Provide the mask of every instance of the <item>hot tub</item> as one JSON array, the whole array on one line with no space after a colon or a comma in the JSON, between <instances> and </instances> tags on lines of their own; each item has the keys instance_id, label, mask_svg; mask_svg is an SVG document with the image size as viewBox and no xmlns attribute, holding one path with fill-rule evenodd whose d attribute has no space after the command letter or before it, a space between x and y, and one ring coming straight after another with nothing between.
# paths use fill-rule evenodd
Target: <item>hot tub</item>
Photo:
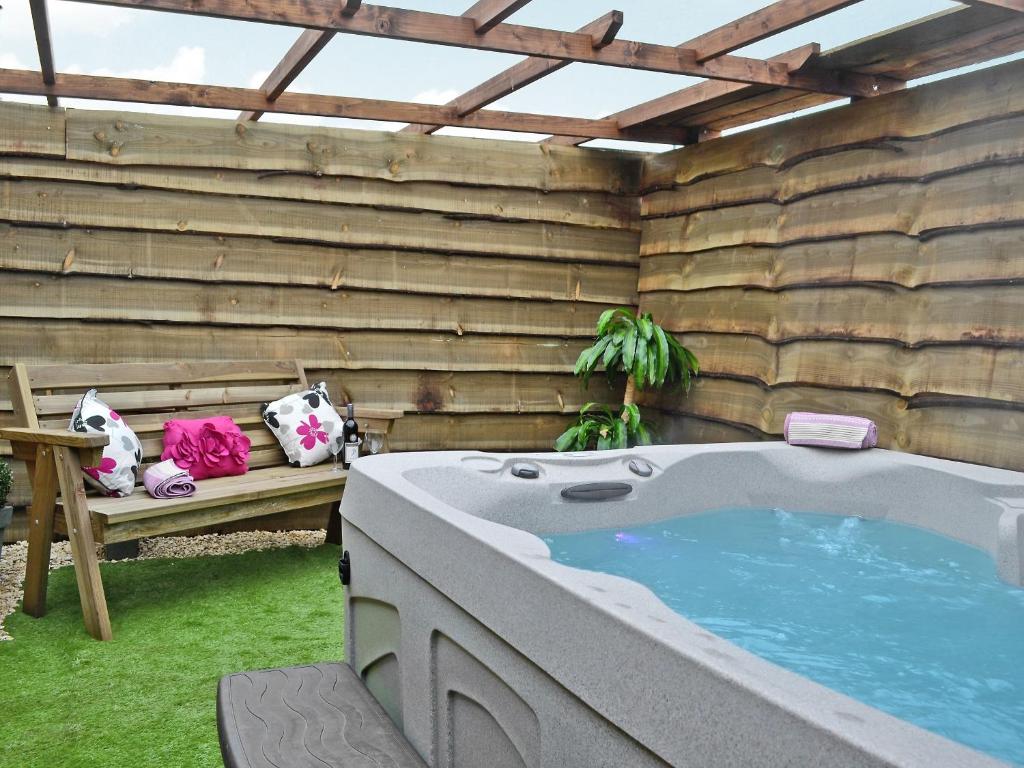
<instances>
[{"instance_id":1,"label":"hot tub","mask_svg":"<svg viewBox=\"0 0 1024 768\"><path fill-rule=\"evenodd\" d=\"M341 508L351 576L346 592L346 653L349 662L430 765L490 768L500 766L920 766L924 767L1004 765L1000 761L864 704L771 663L692 623L635 581L555 563L541 536L654 522L672 516L724 508L769 507L885 519L924 528L984 550L996 561L1001 579L1020 586L1024 572L1024 474L885 451L844 452L790 447L780 442L706 446L664 446L596 453L519 455L452 452L379 455L358 460L351 470Z\"/></svg>"}]
</instances>

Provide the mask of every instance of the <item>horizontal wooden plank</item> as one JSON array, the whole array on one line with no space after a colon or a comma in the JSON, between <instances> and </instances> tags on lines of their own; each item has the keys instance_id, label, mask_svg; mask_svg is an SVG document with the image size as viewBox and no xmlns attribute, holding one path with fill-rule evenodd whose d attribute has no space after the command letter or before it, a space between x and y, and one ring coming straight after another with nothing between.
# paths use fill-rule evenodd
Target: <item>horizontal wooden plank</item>
<instances>
[{"instance_id":1,"label":"horizontal wooden plank","mask_svg":"<svg viewBox=\"0 0 1024 768\"><path fill-rule=\"evenodd\" d=\"M5 277L3 313L8 317L107 321L111 320L252 326L278 326L364 330L373 329L439 330L458 333L481 333L592 336L597 316L606 305L480 298L454 298L381 292L335 291L311 288L205 284L158 280L131 280L68 275L57 276L35 273L10 273Z\"/></svg>"},{"instance_id":2,"label":"horizontal wooden plank","mask_svg":"<svg viewBox=\"0 0 1024 768\"><path fill-rule=\"evenodd\" d=\"M886 233L836 240L794 243L781 246L737 246L685 254L663 254L642 258L640 266L639 289L644 292L663 290L687 291L719 287L757 287L773 289L823 284L884 283L910 288L947 283L1015 281L1024 276L1024 250L1021 246L1024 228L1008 228L946 233L924 240Z\"/></svg>"},{"instance_id":3,"label":"horizontal wooden plank","mask_svg":"<svg viewBox=\"0 0 1024 768\"><path fill-rule=\"evenodd\" d=\"M210 387L197 388L193 386L171 389L150 389L126 391L103 391L102 398L107 405L119 412L138 410L199 407L225 404L246 403L258 404L276 400L301 389L297 382L290 385L282 384L277 385ZM70 414L76 406L80 395L72 394L57 394L53 395L34 395L33 400L36 414L40 416L54 414Z\"/></svg>"},{"instance_id":4,"label":"horizontal wooden plank","mask_svg":"<svg viewBox=\"0 0 1024 768\"><path fill-rule=\"evenodd\" d=\"M780 168L761 165L651 193L643 197L643 214L649 216L660 216L755 202L785 203L822 192L888 182L924 182L962 170L1021 161L1024 157L1024 115L973 124L920 139L883 139L852 147L842 148L826 155L808 157Z\"/></svg>"},{"instance_id":5,"label":"horizontal wooden plank","mask_svg":"<svg viewBox=\"0 0 1024 768\"><path fill-rule=\"evenodd\" d=\"M1024 403L1024 348L987 346L967 344L933 345L911 349L888 343L839 339L803 340L774 344L760 337L746 335L693 333L680 335L679 340L698 356L703 373L758 381L765 385L808 384L836 388L883 390L906 397L944 395Z\"/></svg>"},{"instance_id":6,"label":"horizontal wooden plank","mask_svg":"<svg viewBox=\"0 0 1024 768\"><path fill-rule=\"evenodd\" d=\"M610 387L604 376L595 376L585 390L569 370L562 375L517 373L372 370L347 371L329 370L310 370L310 380L326 380L335 402L357 402L357 420L363 407L394 408L408 412L432 413L573 413L588 401L621 402L624 380Z\"/></svg>"},{"instance_id":7,"label":"horizontal wooden plank","mask_svg":"<svg viewBox=\"0 0 1024 768\"><path fill-rule=\"evenodd\" d=\"M27 368L29 384L32 390L121 387L155 385L169 386L187 382L191 384L202 382L211 385L215 383L269 381L298 381L299 373L295 360L233 360L229 362L190 362L140 363L122 362L115 365L101 365L78 362L47 365L30 364ZM52 412L45 409L39 412Z\"/></svg>"},{"instance_id":8,"label":"horizontal wooden plank","mask_svg":"<svg viewBox=\"0 0 1024 768\"><path fill-rule=\"evenodd\" d=\"M798 410L859 415L872 419L878 426L880 447L1019 470L1024 469L1024 455L1020 450L1020 435L1024 425L1024 411L999 408L941 406L909 409L903 399L882 393L842 391L802 386L767 389L752 383L732 380L707 378L700 381L686 398L676 398L670 402L663 398L657 400L663 408L669 407L681 413L746 425L775 436L781 435L786 414Z\"/></svg>"},{"instance_id":9,"label":"horizontal wooden plank","mask_svg":"<svg viewBox=\"0 0 1024 768\"><path fill-rule=\"evenodd\" d=\"M5 203L0 213L8 222L229 235L248 235L364 247L384 247L502 255L523 255L531 258L635 264L638 233L624 230L597 229L542 222L502 222L454 218L434 213L411 213L354 206L324 205L315 203L179 193L156 190L123 190L106 185L10 180L0 182L0 198Z\"/></svg>"},{"instance_id":10,"label":"horizontal wooden plank","mask_svg":"<svg viewBox=\"0 0 1024 768\"><path fill-rule=\"evenodd\" d=\"M261 283L271 285L314 286L336 290L356 288L451 295L564 300L636 304L636 267L632 265L588 264L523 260L519 258L465 256L428 252L349 248L282 242L261 238L128 231L14 226L0 223L0 269L129 277L173 278L204 282Z\"/></svg>"},{"instance_id":11,"label":"horizontal wooden plank","mask_svg":"<svg viewBox=\"0 0 1024 768\"><path fill-rule=\"evenodd\" d=\"M683 301L676 292L645 293L641 307L671 331L752 334L771 341L808 338L846 338L892 340L910 346L938 342L976 342L994 344L1024 344L1024 317L1021 286L982 285L966 287L925 287L913 290L872 286L794 289L778 292L755 289L724 288L686 293Z\"/></svg>"},{"instance_id":12,"label":"horizontal wooden plank","mask_svg":"<svg viewBox=\"0 0 1024 768\"><path fill-rule=\"evenodd\" d=\"M898 233L913 237L929 237L944 231L972 229L982 226L1024 224L1024 164L978 169L924 183L903 182L870 186L824 193L782 204L764 202L696 212L676 217L650 219L644 228L641 249L641 256L670 252L688 252L750 244L780 244L811 240L831 239L878 233Z\"/></svg>"},{"instance_id":13,"label":"horizontal wooden plank","mask_svg":"<svg viewBox=\"0 0 1024 768\"><path fill-rule=\"evenodd\" d=\"M39 105L30 105L11 102L0 103L0 153L6 154L65 157L65 109L53 109Z\"/></svg>"},{"instance_id":14,"label":"horizontal wooden plank","mask_svg":"<svg viewBox=\"0 0 1024 768\"><path fill-rule=\"evenodd\" d=\"M213 326L202 324L157 324L99 321L84 323L47 318L19 319L0 317L0 364L7 366L15 364L172 362L181 361L222 361L234 358L279 360L290 355L302 361L307 369L336 368L346 370L377 368L408 370L510 371L552 373L570 372L580 352L591 343L589 339L568 339L551 336L478 335L419 331L365 331L339 332L319 328L295 329L277 327ZM0 399L6 399L6 378L0 378Z\"/></svg>"},{"instance_id":15,"label":"horizontal wooden plank","mask_svg":"<svg viewBox=\"0 0 1024 768\"><path fill-rule=\"evenodd\" d=\"M1024 60L1010 63L900 92L860 101L842 109L830 110L740 133L714 141L695 144L675 151L651 155L646 159L642 188L648 190L667 187L760 165L778 168L789 165L801 159L823 154L832 154L844 148L891 138L925 137L974 122L981 122L1024 113L1024 91L1016 86L1024 75Z\"/></svg>"},{"instance_id":16,"label":"horizontal wooden plank","mask_svg":"<svg viewBox=\"0 0 1024 768\"><path fill-rule=\"evenodd\" d=\"M552 192L514 187L457 185L438 182L396 182L388 180L322 175L306 172L264 172L244 170L142 166L116 166L34 158L0 156L0 177L107 184L138 188L353 205L445 213L499 220L526 220L620 229L639 229L637 197L595 191L587 193L557 191Z\"/></svg>"},{"instance_id":17,"label":"horizontal wooden plank","mask_svg":"<svg viewBox=\"0 0 1024 768\"><path fill-rule=\"evenodd\" d=\"M689 415L683 416L671 411L664 411L648 406L645 410L645 415L655 426L660 444L698 444L740 442L755 442L773 438L753 428Z\"/></svg>"},{"instance_id":18,"label":"horizontal wooden plank","mask_svg":"<svg viewBox=\"0 0 1024 768\"><path fill-rule=\"evenodd\" d=\"M488 186L504 186L556 191L606 191L630 195L638 190L641 156L575 148L549 147L521 142L488 140L263 123L238 124L228 120L75 109L67 115L67 159L122 165L148 165L258 170L281 170L404 181L432 181Z\"/></svg>"},{"instance_id":19,"label":"horizontal wooden plank","mask_svg":"<svg viewBox=\"0 0 1024 768\"><path fill-rule=\"evenodd\" d=\"M392 449L397 451L450 449L504 451L546 451L552 449L555 438L568 427L572 420L570 416L557 414L475 414L467 415L413 414L404 417L396 423L390 441Z\"/></svg>"}]
</instances>

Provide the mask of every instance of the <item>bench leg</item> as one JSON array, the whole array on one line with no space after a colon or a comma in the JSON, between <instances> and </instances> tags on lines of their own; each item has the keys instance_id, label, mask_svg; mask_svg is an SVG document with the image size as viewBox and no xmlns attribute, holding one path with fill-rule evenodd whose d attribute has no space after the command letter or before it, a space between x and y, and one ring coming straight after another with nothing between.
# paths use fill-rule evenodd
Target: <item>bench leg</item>
<instances>
[{"instance_id":1,"label":"bench leg","mask_svg":"<svg viewBox=\"0 0 1024 768\"><path fill-rule=\"evenodd\" d=\"M53 536L57 486L56 466L52 447L40 446L37 450L35 463L31 469L32 487L32 501L29 511L29 531L23 611L31 616L40 617L45 614L49 564Z\"/></svg>"},{"instance_id":2,"label":"bench leg","mask_svg":"<svg viewBox=\"0 0 1024 768\"><path fill-rule=\"evenodd\" d=\"M326 530L325 543L332 544L341 545L342 541L340 510L340 501L331 505Z\"/></svg>"},{"instance_id":3,"label":"bench leg","mask_svg":"<svg viewBox=\"0 0 1024 768\"><path fill-rule=\"evenodd\" d=\"M86 629L90 635L99 640L108 640L112 638L112 632L100 573L95 544L80 465L74 450L58 447L54 450L64 512L73 556L74 565Z\"/></svg>"}]
</instances>

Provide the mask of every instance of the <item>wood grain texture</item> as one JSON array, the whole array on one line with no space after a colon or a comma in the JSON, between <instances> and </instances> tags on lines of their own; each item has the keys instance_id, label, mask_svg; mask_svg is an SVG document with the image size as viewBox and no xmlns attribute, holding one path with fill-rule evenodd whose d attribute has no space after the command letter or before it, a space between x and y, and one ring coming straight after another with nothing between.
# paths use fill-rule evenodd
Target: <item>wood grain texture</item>
<instances>
[{"instance_id":1,"label":"wood grain texture","mask_svg":"<svg viewBox=\"0 0 1024 768\"><path fill-rule=\"evenodd\" d=\"M765 388L753 383L723 379L705 378L698 383L686 398L660 397L655 401L660 407L686 414L749 426L777 438L781 435L786 414L795 410L838 412L870 418L878 425L880 447L958 460L1024 470L1024 458L1019 449L1020 430L1024 428L1024 409L1010 409L973 404L960 407L954 404L912 408L903 399L880 393L832 390L808 386Z\"/></svg>"},{"instance_id":2,"label":"wood grain texture","mask_svg":"<svg viewBox=\"0 0 1024 768\"><path fill-rule=\"evenodd\" d=\"M744 245L714 249L687 254L670 253L649 256L641 260L639 286L641 292L670 290L693 291L719 287L757 287L769 289L820 285L887 284L909 288L933 285L1017 281L1024 272L1024 249L1020 248L1024 230L1020 226L964 232L951 232L923 240L887 233L824 241L794 243L781 246Z\"/></svg>"},{"instance_id":3,"label":"wood grain texture","mask_svg":"<svg viewBox=\"0 0 1024 768\"><path fill-rule=\"evenodd\" d=\"M8 317L61 319L89 321L162 322L248 326L275 326L346 329L437 330L456 333L530 334L591 337L597 315L607 306L588 304L583 312L572 302L559 302L441 297L411 294L303 288L206 284L159 280L129 280L68 275L56 276L34 273L11 273L6 277L4 314Z\"/></svg>"},{"instance_id":4,"label":"wood grain texture","mask_svg":"<svg viewBox=\"0 0 1024 768\"><path fill-rule=\"evenodd\" d=\"M523 256L542 259L635 264L638 233L622 230L598 229L543 222L507 222L457 218L429 212L414 212L277 200L176 193L157 190L128 190L96 184L69 184L47 181L7 181L0 182L0 200L5 220L12 223L131 229L150 231L252 236L358 247L375 247Z\"/></svg>"},{"instance_id":5,"label":"wood grain texture","mask_svg":"<svg viewBox=\"0 0 1024 768\"><path fill-rule=\"evenodd\" d=\"M647 157L642 187L649 191L760 165L782 167L818 154L834 154L860 144L894 138L923 137L975 123L1024 114L1024 94L1018 85L1024 74L1024 62L1017 61L928 85L857 102L846 107L815 114L737 134L724 142L707 142Z\"/></svg>"},{"instance_id":6,"label":"wood grain texture","mask_svg":"<svg viewBox=\"0 0 1024 768\"><path fill-rule=\"evenodd\" d=\"M284 242L254 237L232 237L111 230L27 227L0 223L0 269L97 276L177 279L211 283L242 283L318 287L334 292L350 289L365 289L454 296L537 299L636 305L636 266L604 265L448 254L433 252L337 247Z\"/></svg>"},{"instance_id":7,"label":"wood grain texture","mask_svg":"<svg viewBox=\"0 0 1024 768\"><path fill-rule=\"evenodd\" d=\"M758 165L719 176L699 180L643 196L644 216L665 216L730 205L760 202L785 203L830 191L892 182L925 182L976 167L1018 163L1024 160L1024 115L983 122L929 136L871 141L824 155L804 158L782 167Z\"/></svg>"},{"instance_id":8,"label":"wood grain texture","mask_svg":"<svg viewBox=\"0 0 1024 768\"><path fill-rule=\"evenodd\" d=\"M67 117L67 159L122 165L145 165L218 168L235 170L286 171L398 181L425 181L482 186L517 187L553 191L603 191L630 195L638 189L642 155L572 148L546 147L520 142L472 139L261 123L243 123L211 118L185 118L126 112L72 110Z\"/></svg>"},{"instance_id":9,"label":"wood grain texture","mask_svg":"<svg viewBox=\"0 0 1024 768\"><path fill-rule=\"evenodd\" d=\"M775 344L756 335L686 333L679 340L697 355L705 374L755 381L766 386L807 384L838 389L879 390L921 401L949 396L995 400L1010 404L1024 403L1024 347L965 344L929 345L913 349L890 343L842 339L800 340Z\"/></svg>"},{"instance_id":10,"label":"wood grain texture","mask_svg":"<svg viewBox=\"0 0 1024 768\"><path fill-rule=\"evenodd\" d=\"M798 410L862 415L878 423L882 447L1024 470L1013 436L1024 424L1024 255L1024 141L1024 93L1020 62L848 106L651 158L644 181L640 306L673 331L700 359L704 375L688 396L645 396L658 411L663 434L701 441L778 439L786 413Z\"/></svg>"},{"instance_id":11,"label":"wood grain texture","mask_svg":"<svg viewBox=\"0 0 1024 768\"><path fill-rule=\"evenodd\" d=\"M755 289L719 288L681 294L657 292L642 295L642 306L668 329L679 332L749 333L773 341L808 338L845 338L891 340L909 346L940 342L975 342L987 344L1024 344L1024 317L1020 285L985 285L965 287L926 287L914 290L864 285L850 287L793 289L777 292Z\"/></svg>"},{"instance_id":12,"label":"wood grain texture","mask_svg":"<svg viewBox=\"0 0 1024 768\"><path fill-rule=\"evenodd\" d=\"M435 212L488 220L535 221L618 229L639 229L638 198L596 191L585 194L511 187L479 187L427 181L397 182L379 179L324 175L297 171L267 172L221 169L138 166L122 166L31 158L0 156L0 177L112 184L130 189L141 188L365 206L382 209Z\"/></svg>"},{"instance_id":13,"label":"wood grain texture","mask_svg":"<svg viewBox=\"0 0 1024 768\"><path fill-rule=\"evenodd\" d=\"M3 102L0 106L0 153L16 155L65 157L65 130L66 112L62 109L50 109L36 105Z\"/></svg>"},{"instance_id":14,"label":"wood grain texture","mask_svg":"<svg viewBox=\"0 0 1024 768\"><path fill-rule=\"evenodd\" d=\"M898 182L825 192L786 203L762 202L703 210L681 216L650 219L644 229L640 256L670 252L680 253L743 245L778 245L805 241L849 238L865 234L894 233L922 240L944 232L1010 225L1024 226L1024 168L1023 164L977 169L927 182Z\"/></svg>"}]
</instances>

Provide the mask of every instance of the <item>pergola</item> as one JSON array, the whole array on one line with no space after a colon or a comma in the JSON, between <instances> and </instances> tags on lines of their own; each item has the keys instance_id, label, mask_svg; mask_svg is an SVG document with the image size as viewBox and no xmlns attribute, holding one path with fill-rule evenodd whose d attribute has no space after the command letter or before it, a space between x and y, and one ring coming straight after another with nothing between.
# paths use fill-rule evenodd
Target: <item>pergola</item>
<instances>
[{"instance_id":1,"label":"pergola","mask_svg":"<svg viewBox=\"0 0 1024 768\"><path fill-rule=\"evenodd\" d=\"M812 42L765 60L733 55L735 50L853 4L859 0L779 0L755 12L672 47L616 38L624 16L614 9L572 32L511 24L505 21L531 0L479 0L459 16L365 4L358 0L78 0L74 1L293 26L305 29L259 89L253 89L59 73L55 69L45 0L30 0L40 61L40 71L0 69L0 92L45 96L52 107L63 97L238 110L241 121L255 121L268 112L409 123L401 131L429 134L445 126L550 134L546 143L578 145L595 138L684 144L716 137L720 131L845 98L864 99L904 88L907 81L1024 50L1024 0L970 0L963 6L824 53ZM525 59L442 105L288 92L287 88L336 34L351 34L524 55ZM592 119L485 109L489 104L575 62L700 77L707 80L600 119Z\"/></svg>"}]
</instances>

